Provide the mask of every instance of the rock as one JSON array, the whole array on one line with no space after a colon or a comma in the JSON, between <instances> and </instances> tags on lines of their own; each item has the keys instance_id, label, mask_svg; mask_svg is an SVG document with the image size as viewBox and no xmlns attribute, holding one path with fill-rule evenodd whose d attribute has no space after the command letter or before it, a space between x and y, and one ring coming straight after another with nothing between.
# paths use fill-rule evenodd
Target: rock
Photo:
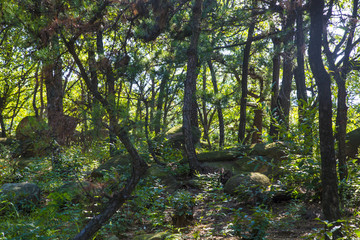
<instances>
[{"instance_id":1,"label":"rock","mask_svg":"<svg viewBox=\"0 0 360 240\"><path fill-rule=\"evenodd\" d=\"M134 237L133 239L136 240L163 240L168 238L171 234L165 231L165 232L154 233L148 234L139 235Z\"/></svg>"},{"instance_id":2,"label":"rock","mask_svg":"<svg viewBox=\"0 0 360 240\"><path fill-rule=\"evenodd\" d=\"M48 134L49 132L49 128L45 121L42 119L38 117L32 116L27 116L22 119L19 123L16 129L16 138L21 141L27 140L28 138L32 138L38 135Z\"/></svg>"},{"instance_id":3,"label":"rock","mask_svg":"<svg viewBox=\"0 0 360 240\"><path fill-rule=\"evenodd\" d=\"M175 176L172 175L168 170L161 166L156 165L152 165L147 171L147 175L149 176L153 176L161 180L161 181L166 187L168 192L173 192L177 190L181 185L181 183L180 182L176 180Z\"/></svg>"},{"instance_id":4,"label":"rock","mask_svg":"<svg viewBox=\"0 0 360 240\"><path fill-rule=\"evenodd\" d=\"M170 129L166 134L167 142L172 146L176 148L180 148L184 143L185 140L183 132L183 128L181 124ZM201 132L199 128L193 127L192 130L194 141L195 145L196 144L200 142L201 135Z\"/></svg>"},{"instance_id":5,"label":"rock","mask_svg":"<svg viewBox=\"0 0 360 240\"><path fill-rule=\"evenodd\" d=\"M16 207L16 209L22 211L29 212L36 206L40 203L40 189L36 184L30 183L25 183L27 182L23 183L8 183L1 186L0 191L0 199L3 200L13 203Z\"/></svg>"},{"instance_id":6,"label":"rock","mask_svg":"<svg viewBox=\"0 0 360 240\"><path fill-rule=\"evenodd\" d=\"M259 156L265 156L269 158L273 159L277 161L282 161L287 154L287 148L288 148L284 142L280 142L264 143L258 143L250 145L248 149L248 154L254 156L254 155Z\"/></svg>"},{"instance_id":7,"label":"rock","mask_svg":"<svg viewBox=\"0 0 360 240\"><path fill-rule=\"evenodd\" d=\"M200 162L213 162L222 161L220 162L229 161L233 161L237 159L240 155L240 154L237 150L233 149L229 149L229 150L216 151L204 152L197 155Z\"/></svg>"},{"instance_id":8,"label":"rock","mask_svg":"<svg viewBox=\"0 0 360 240\"><path fill-rule=\"evenodd\" d=\"M106 239L109 240L120 240L117 236L113 235L111 236L110 236Z\"/></svg>"},{"instance_id":9,"label":"rock","mask_svg":"<svg viewBox=\"0 0 360 240\"><path fill-rule=\"evenodd\" d=\"M124 155L118 155L111 158L94 170L93 171L90 175L91 178L101 178L104 176L105 172L112 171L118 169L119 171L119 167L128 166L131 164L131 159L130 155L126 154L122 154Z\"/></svg>"},{"instance_id":10,"label":"rock","mask_svg":"<svg viewBox=\"0 0 360 240\"><path fill-rule=\"evenodd\" d=\"M225 157L225 161L215 161L203 162L203 165L212 168L218 169L222 169L230 171L235 175L245 172L252 172L269 173L270 169L270 165L269 162L271 161L264 157L260 160L254 157L247 156L240 156L232 160L228 161Z\"/></svg>"},{"instance_id":11,"label":"rock","mask_svg":"<svg viewBox=\"0 0 360 240\"><path fill-rule=\"evenodd\" d=\"M358 153L358 149L360 145L360 128L359 128L347 133L346 138L347 142L346 143L346 155L351 158L356 158L356 157Z\"/></svg>"},{"instance_id":12,"label":"rock","mask_svg":"<svg viewBox=\"0 0 360 240\"><path fill-rule=\"evenodd\" d=\"M252 172L250 173L246 173L238 174L232 177L225 183L224 188L224 192L230 194L240 196L242 200L247 201L254 197L265 190L271 183L268 177L265 175L258 172Z\"/></svg>"},{"instance_id":13,"label":"rock","mask_svg":"<svg viewBox=\"0 0 360 240\"><path fill-rule=\"evenodd\" d=\"M50 147L51 143L51 139L49 127L43 119L32 116L27 116L20 121L16 129L16 139L19 140L19 147L17 150L17 155L24 157L31 157L42 156L46 154L46 150Z\"/></svg>"}]
</instances>

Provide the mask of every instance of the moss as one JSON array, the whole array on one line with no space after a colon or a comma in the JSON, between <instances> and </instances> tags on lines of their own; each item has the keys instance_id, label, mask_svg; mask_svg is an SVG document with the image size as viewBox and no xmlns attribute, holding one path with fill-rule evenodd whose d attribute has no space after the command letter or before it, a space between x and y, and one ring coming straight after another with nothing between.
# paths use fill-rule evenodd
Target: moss
<instances>
[{"instance_id":1,"label":"moss","mask_svg":"<svg viewBox=\"0 0 360 240\"><path fill-rule=\"evenodd\" d=\"M265 175L258 172L251 172L249 173L244 173L238 174L232 177L225 183L224 188L224 192L231 194L244 194L249 190L253 190L257 191L263 189L261 188L265 188L271 184L269 178Z\"/></svg>"},{"instance_id":2,"label":"moss","mask_svg":"<svg viewBox=\"0 0 360 240\"><path fill-rule=\"evenodd\" d=\"M216 151L206 152L198 154L198 160L201 162L213 162L222 161L220 162L227 161L231 161L236 160L239 155L239 153L234 150L223 150L221 151Z\"/></svg>"},{"instance_id":3,"label":"moss","mask_svg":"<svg viewBox=\"0 0 360 240\"><path fill-rule=\"evenodd\" d=\"M158 233L151 234L147 234L139 235L134 237L134 240L161 240L165 239L170 236L170 233L166 232L160 232Z\"/></svg>"},{"instance_id":4,"label":"moss","mask_svg":"<svg viewBox=\"0 0 360 240\"><path fill-rule=\"evenodd\" d=\"M177 125L169 130L166 134L168 141L168 143L174 147L179 148L184 144L185 140L183 132L183 128L182 125ZM200 129L196 127L192 127L192 132L194 140L195 145L196 144L200 142L201 134L201 133Z\"/></svg>"}]
</instances>

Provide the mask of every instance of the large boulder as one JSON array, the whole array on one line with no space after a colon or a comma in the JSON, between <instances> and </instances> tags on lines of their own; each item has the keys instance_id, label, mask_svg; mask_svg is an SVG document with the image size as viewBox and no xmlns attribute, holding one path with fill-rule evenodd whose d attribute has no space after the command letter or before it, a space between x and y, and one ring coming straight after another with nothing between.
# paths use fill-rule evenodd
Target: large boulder
<instances>
[{"instance_id":1,"label":"large boulder","mask_svg":"<svg viewBox=\"0 0 360 240\"><path fill-rule=\"evenodd\" d=\"M28 157L43 156L46 152L46 150L50 147L51 143L51 139L49 127L44 120L38 117L32 116L27 116L20 121L16 129L16 138L19 142L19 147L17 150L17 155L24 157Z\"/></svg>"},{"instance_id":2,"label":"large boulder","mask_svg":"<svg viewBox=\"0 0 360 240\"><path fill-rule=\"evenodd\" d=\"M225 183L224 188L224 192L232 195L236 195L240 197L244 201L248 201L262 194L267 188L271 183L267 176L258 172L252 172L246 173L238 174L232 177Z\"/></svg>"},{"instance_id":3,"label":"large boulder","mask_svg":"<svg viewBox=\"0 0 360 240\"><path fill-rule=\"evenodd\" d=\"M170 145L174 147L179 148L184 144L185 140L185 138L183 132L183 128L181 124L170 129L166 134L167 141ZM200 129L196 127L192 127L192 132L195 145L196 144L200 142L201 134L201 133Z\"/></svg>"},{"instance_id":4,"label":"large boulder","mask_svg":"<svg viewBox=\"0 0 360 240\"><path fill-rule=\"evenodd\" d=\"M169 236L171 236L171 234L165 231L165 232L154 233L146 234L139 235L134 237L133 239L136 240L161 240L168 239ZM173 239L172 237L171 239Z\"/></svg>"},{"instance_id":5,"label":"large boulder","mask_svg":"<svg viewBox=\"0 0 360 240\"><path fill-rule=\"evenodd\" d=\"M154 165L149 168L148 168L146 176L150 176L154 177L158 179L166 186L166 190L169 192L173 192L180 188L182 184L182 183L177 180L176 177L169 172L169 170L164 167L156 165Z\"/></svg>"},{"instance_id":6,"label":"large boulder","mask_svg":"<svg viewBox=\"0 0 360 240\"><path fill-rule=\"evenodd\" d=\"M36 184L23 182L25 183L6 183L0 187L0 199L2 204L6 204L11 203L15 206L17 210L29 212L36 206L40 203L40 188ZM3 205L0 209L4 208L5 210L9 207Z\"/></svg>"},{"instance_id":7,"label":"large boulder","mask_svg":"<svg viewBox=\"0 0 360 240\"><path fill-rule=\"evenodd\" d=\"M265 157L273 159L277 161L281 161L287 156L288 148L287 144L283 142L279 141L278 142L264 143L258 143L250 145L247 149L248 154L254 156L254 155L259 156L265 156Z\"/></svg>"},{"instance_id":8,"label":"large boulder","mask_svg":"<svg viewBox=\"0 0 360 240\"><path fill-rule=\"evenodd\" d=\"M113 157L109 159L103 163L97 168L94 170L93 171L90 176L93 178L101 178L107 173L105 172L110 172L114 170L120 172L118 173L123 174L119 171L121 170L126 166L130 166L131 162L131 158L130 155L126 154L121 154L123 155L118 155Z\"/></svg>"},{"instance_id":9,"label":"large boulder","mask_svg":"<svg viewBox=\"0 0 360 240\"><path fill-rule=\"evenodd\" d=\"M347 142L346 143L346 155L351 158L356 158L356 157L358 153L358 149L360 145L360 128L358 128L348 133L347 132L346 138Z\"/></svg>"}]
</instances>

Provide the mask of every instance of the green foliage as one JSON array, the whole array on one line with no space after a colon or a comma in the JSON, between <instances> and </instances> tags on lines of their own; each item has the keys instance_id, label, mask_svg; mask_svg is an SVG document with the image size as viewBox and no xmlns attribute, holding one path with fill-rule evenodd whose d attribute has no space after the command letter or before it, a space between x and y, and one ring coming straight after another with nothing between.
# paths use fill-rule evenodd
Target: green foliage
<instances>
[{"instance_id":1,"label":"green foliage","mask_svg":"<svg viewBox=\"0 0 360 240\"><path fill-rule=\"evenodd\" d=\"M243 212L241 208L236 209L234 213L235 215L232 227L235 235L240 237L243 239L250 239L259 240L266 239L266 232L269 227L271 223L271 217L270 212L262 206L258 206L260 207L255 207L252 211L251 215L247 214L248 213Z\"/></svg>"},{"instance_id":2,"label":"green foliage","mask_svg":"<svg viewBox=\"0 0 360 240\"><path fill-rule=\"evenodd\" d=\"M305 239L314 239L318 240L333 239L341 240L350 239L356 239L360 238L360 232L358 222L353 220L339 220L335 222L331 222L317 218L317 219L321 224L324 228L317 229L314 233L307 235Z\"/></svg>"},{"instance_id":3,"label":"green foliage","mask_svg":"<svg viewBox=\"0 0 360 240\"><path fill-rule=\"evenodd\" d=\"M184 190L179 190L173 195L169 196L168 200L169 202L169 206L174 209L174 213L172 213L176 216L184 216L182 215L192 216L193 214L193 208L195 204L195 200L191 194L188 191Z\"/></svg>"}]
</instances>

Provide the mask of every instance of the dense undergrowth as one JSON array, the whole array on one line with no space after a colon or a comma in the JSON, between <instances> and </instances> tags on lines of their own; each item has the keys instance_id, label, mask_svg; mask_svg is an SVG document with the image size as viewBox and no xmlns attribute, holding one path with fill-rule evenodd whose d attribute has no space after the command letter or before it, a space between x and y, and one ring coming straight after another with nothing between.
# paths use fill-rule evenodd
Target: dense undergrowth
<instances>
[{"instance_id":1,"label":"dense undergrowth","mask_svg":"<svg viewBox=\"0 0 360 240\"><path fill-rule=\"evenodd\" d=\"M359 211L360 169L355 162L350 162L351 173L348 182L340 184L341 188L343 219L334 224L321 220L319 164L317 159L290 153L286 161L281 165L280 170L272 179L273 185L264 191L257 192L244 186L238 195L232 196L224 193L220 173L197 174L193 179L188 176L188 166L181 158L181 152L171 149L165 149L163 155L167 165L164 169L165 175L172 176L177 184L170 186L160 178L150 174L142 179L132 197L97 234L93 239L107 239L114 235L121 239L151 239L149 234L162 233L164 239L324 239L340 228L344 239L354 239L360 236L358 217ZM29 182L36 183L42 191L40 204L25 212L17 209L14 203L2 199L0 203L2 216L0 222L0 239L71 239L91 217L99 213L114 190L122 187L129 173L129 164L124 164L104 173L101 180L90 179L91 172L109 158L105 145L98 143L93 146L91 151L82 152L80 147L73 147L63 151L60 158L62 167L60 171L53 171L50 157L16 160L11 157L11 147L2 147L0 165L1 172L0 185L11 182ZM275 200L277 195L285 190L289 198ZM244 193L250 197L244 200ZM147 163L154 165L149 158Z\"/></svg>"}]
</instances>

